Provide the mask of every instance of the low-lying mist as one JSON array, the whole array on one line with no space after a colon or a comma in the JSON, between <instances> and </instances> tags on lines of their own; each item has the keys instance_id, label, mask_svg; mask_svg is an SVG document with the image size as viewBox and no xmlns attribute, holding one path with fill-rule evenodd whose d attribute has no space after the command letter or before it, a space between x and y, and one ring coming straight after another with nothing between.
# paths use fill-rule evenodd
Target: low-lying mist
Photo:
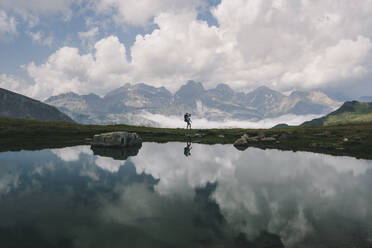
<instances>
[{"instance_id":1,"label":"low-lying mist","mask_svg":"<svg viewBox=\"0 0 372 248\"><path fill-rule=\"evenodd\" d=\"M275 118L269 118L258 121L228 119L221 121L211 121L204 118L192 118L192 128L202 129L219 128L271 128L276 125L284 123L290 125L299 125L306 121L308 121L320 117L324 115L289 115L285 115ZM142 114L141 113L141 117L152 121L158 123L160 127L167 128L185 128L186 124L183 119L183 116L168 116L157 114L153 114L146 112Z\"/></svg>"}]
</instances>

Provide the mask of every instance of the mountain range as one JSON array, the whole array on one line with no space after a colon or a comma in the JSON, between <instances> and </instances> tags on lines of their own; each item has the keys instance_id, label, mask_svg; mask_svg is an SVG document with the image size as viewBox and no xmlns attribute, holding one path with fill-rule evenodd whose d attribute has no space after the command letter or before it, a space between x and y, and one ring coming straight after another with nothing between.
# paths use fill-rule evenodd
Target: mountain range
<instances>
[{"instance_id":1,"label":"mountain range","mask_svg":"<svg viewBox=\"0 0 372 248\"><path fill-rule=\"evenodd\" d=\"M16 118L29 119L47 121L74 122L71 118L65 114L60 112L57 108L33 99L27 97L4 89L0 88L0 117Z\"/></svg>"},{"instance_id":2,"label":"mountain range","mask_svg":"<svg viewBox=\"0 0 372 248\"><path fill-rule=\"evenodd\" d=\"M158 126L155 122L145 118L143 113L158 114L168 116L178 116L182 117L185 112L191 113L194 117L220 121L228 119L257 121L267 118L273 118L288 114L303 115L315 114L320 115L329 113L342 104L319 91L295 91L287 95L263 86L247 93L234 91L227 84L220 84L212 89L205 89L202 84L193 81L189 81L173 94L163 86L158 88L141 83L132 85L128 83L123 86L108 93L102 97L94 94L80 95L70 92L48 98L45 102L56 107L76 121L81 123L98 124L121 123L152 126Z\"/></svg>"}]
</instances>

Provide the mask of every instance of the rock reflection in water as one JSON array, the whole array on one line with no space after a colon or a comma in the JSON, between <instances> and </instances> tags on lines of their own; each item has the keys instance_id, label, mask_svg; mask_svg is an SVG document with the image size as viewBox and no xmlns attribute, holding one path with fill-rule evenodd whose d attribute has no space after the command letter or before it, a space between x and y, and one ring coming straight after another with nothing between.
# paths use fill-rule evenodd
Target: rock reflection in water
<instances>
[{"instance_id":1,"label":"rock reflection in water","mask_svg":"<svg viewBox=\"0 0 372 248\"><path fill-rule=\"evenodd\" d=\"M137 156L138 153L141 147L125 147L127 148L119 147L103 147L91 146L91 150L93 151L94 155L96 155L104 157L108 157L112 158L116 160L126 160L131 156Z\"/></svg>"}]
</instances>

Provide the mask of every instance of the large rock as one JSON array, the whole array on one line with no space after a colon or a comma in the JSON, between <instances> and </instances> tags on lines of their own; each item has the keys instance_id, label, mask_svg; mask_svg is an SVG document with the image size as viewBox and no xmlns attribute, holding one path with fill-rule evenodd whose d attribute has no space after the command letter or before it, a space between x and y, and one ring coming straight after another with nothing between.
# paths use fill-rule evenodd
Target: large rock
<instances>
[{"instance_id":1,"label":"large rock","mask_svg":"<svg viewBox=\"0 0 372 248\"><path fill-rule=\"evenodd\" d=\"M136 133L122 132L112 132L110 133L106 133L94 135L92 143L92 146L115 147L140 147L142 144L142 139Z\"/></svg>"},{"instance_id":2,"label":"large rock","mask_svg":"<svg viewBox=\"0 0 372 248\"><path fill-rule=\"evenodd\" d=\"M274 142L278 140L274 137L266 137L265 134L266 133L260 132L255 136L251 137L247 134L245 134L240 138L235 141L233 145L239 150L243 150L247 149L250 143L261 142Z\"/></svg>"}]
</instances>

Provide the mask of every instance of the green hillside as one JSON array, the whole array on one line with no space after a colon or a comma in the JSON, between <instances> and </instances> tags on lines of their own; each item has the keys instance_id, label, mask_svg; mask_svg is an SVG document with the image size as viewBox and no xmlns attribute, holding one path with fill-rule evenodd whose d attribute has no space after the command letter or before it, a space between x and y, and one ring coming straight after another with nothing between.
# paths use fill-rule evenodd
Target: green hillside
<instances>
[{"instance_id":1,"label":"green hillside","mask_svg":"<svg viewBox=\"0 0 372 248\"><path fill-rule=\"evenodd\" d=\"M353 123L372 122L372 102L364 102L352 101L350 102L346 102L337 110L324 117L316 119L303 123L302 126L320 126L335 125Z\"/></svg>"}]
</instances>

